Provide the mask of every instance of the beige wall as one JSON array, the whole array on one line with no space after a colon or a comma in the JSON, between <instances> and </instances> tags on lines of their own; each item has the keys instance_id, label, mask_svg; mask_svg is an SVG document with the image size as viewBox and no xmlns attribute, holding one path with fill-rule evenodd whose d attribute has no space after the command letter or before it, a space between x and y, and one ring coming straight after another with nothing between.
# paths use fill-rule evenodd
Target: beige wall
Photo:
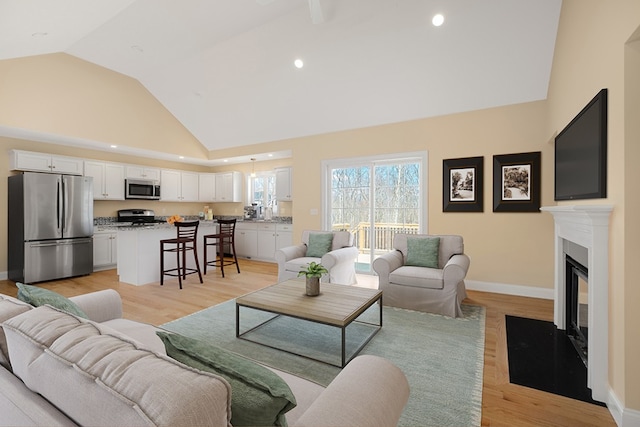
<instances>
[{"instance_id":1,"label":"beige wall","mask_svg":"<svg viewBox=\"0 0 640 427\"><path fill-rule=\"evenodd\" d=\"M634 408L640 408L640 366L637 362L640 357L640 335L634 325L640 325L640 313L637 307L637 303L640 299L640 288L635 281L637 277L637 263L640 258L640 222L637 218L640 207L640 194L628 185L625 192L625 237L624 255L625 299L616 302L624 305L624 318L618 320L618 324L623 323L624 335L620 338L625 348L624 372L618 373L626 378L625 387L625 393L628 405ZM625 166L624 183L630 183L637 180L638 159L640 159L640 112L640 58L640 27L635 33L634 40L626 47L625 62Z\"/></svg>"},{"instance_id":2,"label":"beige wall","mask_svg":"<svg viewBox=\"0 0 640 427\"><path fill-rule=\"evenodd\" d=\"M633 219L640 205L639 196L632 186L638 159L638 87L640 74L637 63L637 42L634 49L628 46L628 41L640 23L640 3L636 0L616 0L604 2L596 0L564 0L562 8L548 99L550 132L559 132L601 88L609 88L608 124L608 197L604 200L589 200L562 204L611 204L614 208L610 225L610 325L610 383L616 395L627 408L640 409L640 370L636 365L640 355L640 336L633 325L640 325L640 312L631 305L639 300L634 280L640 237Z\"/></svg>"},{"instance_id":3,"label":"beige wall","mask_svg":"<svg viewBox=\"0 0 640 427\"><path fill-rule=\"evenodd\" d=\"M0 61L0 125L120 145L167 152L194 158L208 159L208 152L138 81L66 54L58 53L11 60Z\"/></svg>"},{"instance_id":4,"label":"beige wall","mask_svg":"<svg viewBox=\"0 0 640 427\"><path fill-rule=\"evenodd\" d=\"M322 216L310 214L312 209L322 210L321 187L322 165L323 160L423 151L428 152L428 173L427 177L428 201L428 231L432 233L458 233L464 235L466 252L471 256L472 262L468 277L472 280L547 288L553 288L553 219L541 213L492 213L492 155L538 151L542 151L542 205L553 204L552 182L553 156L552 136L546 132L546 110L544 101L537 102L383 126L289 140L289 144L293 151L293 193L294 242L299 238L303 229L318 229L322 227ZM442 160L470 156L484 156L485 181L484 190L484 213L442 213ZM264 151L275 149L269 144L264 144Z\"/></svg>"},{"instance_id":5,"label":"beige wall","mask_svg":"<svg viewBox=\"0 0 640 427\"><path fill-rule=\"evenodd\" d=\"M629 183L635 181L638 146L638 44L627 43L640 23L640 3L636 0L564 0L563 5L548 100L409 122L296 139L207 153L204 157L217 158L287 149L292 149L293 158L264 167L293 165L294 202L286 205L294 217L294 240L298 239L303 229L321 228L321 216L310 215L310 210L321 207L321 165L323 160L418 151L428 152L428 231L434 233L461 233L465 239L466 251L472 258L469 280L551 289L553 285L553 222L550 215L539 213L492 213L492 159L494 155L535 151L542 151L542 205L553 205L553 138L601 87L609 87L609 197L605 200L591 200L583 203L605 203L615 205L611 224L610 263L610 381L615 394L627 408L640 410L640 370L636 362L640 357L640 335L635 331L640 322L640 311L635 308L640 292L634 282L634 266L640 254L640 226L631 221L640 206L640 196ZM0 125L14 126L177 154L176 142L194 157L202 156L202 146L187 132L135 81L68 56L59 54L0 62ZM484 213L442 213L442 160L446 159L484 155ZM0 138L0 175L7 175L6 148L21 148L66 154L77 149ZM152 206L159 213L182 209L197 212L201 204L164 204L158 202ZM98 202L97 211L109 216L128 202ZM241 203L214 207L219 215L236 213ZM0 187L0 212L6 212L6 187ZM0 270L6 269L6 248L0 248ZM249 171L250 165L219 168ZM107 153L90 152L99 158ZM0 230L0 238L6 237L6 230Z\"/></svg>"}]
</instances>

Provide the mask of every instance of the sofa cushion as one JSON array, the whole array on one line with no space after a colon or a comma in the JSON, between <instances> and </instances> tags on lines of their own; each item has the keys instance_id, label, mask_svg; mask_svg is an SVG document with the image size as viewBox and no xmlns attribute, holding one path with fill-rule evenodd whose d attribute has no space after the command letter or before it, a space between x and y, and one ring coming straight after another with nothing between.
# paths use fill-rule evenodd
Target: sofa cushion
<instances>
[{"instance_id":1,"label":"sofa cushion","mask_svg":"<svg viewBox=\"0 0 640 427\"><path fill-rule=\"evenodd\" d=\"M309 243L307 247L306 256L311 257L321 258L325 254L331 250L333 239L333 233L310 233L309 238Z\"/></svg>"},{"instance_id":2,"label":"sofa cushion","mask_svg":"<svg viewBox=\"0 0 640 427\"><path fill-rule=\"evenodd\" d=\"M438 237L409 237L407 240L407 254L405 262L405 265L432 268L438 268L438 262L440 238Z\"/></svg>"},{"instance_id":3,"label":"sofa cushion","mask_svg":"<svg viewBox=\"0 0 640 427\"><path fill-rule=\"evenodd\" d=\"M332 234L334 234L332 244L332 250L339 249L345 247L353 246L353 234L348 231L337 231Z\"/></svg>"},{"instance_id":4,"label":"sofa cushion","mask_svg":"<svg viewBox=\"0 0 640 427\"><path fill-rule=\"evenodd\" d=\"M191 367L220 375L229 381L232 391L232 417L231 422L233 426L287 426L285 413L296 406L296 400L286 382L272 371L250 360L203 341L173 333L161 332L157 333L165 344L167 355Z\"/></svg>"},{"instance_id":5,"label":"sofa cushion","mask_svg":"<svg viewBox=\"0 0 640 427\"><path fill-rule=\"evenodd\" d=\"M10 370L10 364L6 340L4 331L2 327L2 322L13 317L30 310L34 307L11 296L0 294L0 366L4 367Z\"/></svg>"},{"instance_id":6,"label":"sofa cushion","mask_svg":"<svg viewBox=\"0 0 640 427\"><path fill-rule=\"evenodd\" d=\"M49 305L86 319L89 318L76 304L67 298L53 291L35 286L23 284L18 282L16 284L19 289L17 295L19 299L36 307L43 305Z\"/></svg>"},{"instance_id":7,"label":"sofa cushion","mask_svg":"<svg viewBox=\"0 0 640 427\"><path fill-rule=\"evenodd\" d=\"M302 257L300 258L296 258L286 262L285 265L285 270L295 272L296 274L302 270L306 269L308 265L312 262L320 263L322 258L308 257Z\"/></svg>"},{"instance_id":8,"label":"sofa cushion","mask_svg":"<svg viewBox=\"0 0 640 427\"><path fill-rule=\"evenodd\" d=\"M333 236L331 248L331 251L345 247L353 246L353 234L348 231L332 231ZM310 235L316 233L329 233L326 231L316 231L304 230L302 236L302 243L308 246L309 242Z\"/></svg>"},{"instance_id":9,"label":"sofa cushion","mask_svg":"<svg viewBox=\"0 0 640 427\"><path fill-rule=\"evenodd\" d=\"M156 335L156 331L161 330L153 325L121 318L101 322L101 325L111 328L126 336L135 340L140 343L146 348L160 354L166 354L165 347L160 338Z\"/></svg>"},{"instance_id":10,"label":"sofa cushion","mask_svg":"<svg viewBox=\"0 0 640 427\"><path fill-rule=\"evenodd\" d=\"M443 289L444 285L443 276L443 270L430 268L410 266L402 266L395 270L389 274L389 284L434 289Z\"/></svg>"},{"instance_id":11,"label":"sofa cushion","mask_svg":"<svg viewBox=\"0 0 640 427\"><path fill-rule=\"evenodd\" d=\"M44 398L28 389L20 379L7 370L0 368L0 382L1 386L0 397L0 425L5 426L45 426L50 427L59 426L70 427L76 425L67 417Z\"/></svg>"},{"instance_id":12,"label":"sofa cushion","mask_svg":"<svg viewBox=\"0 0 640 427\"><path fill-rule=\"evenodd\" d=\"M223 378L209 373L197 371L167 357L148 350L138 343L105 326L86 320L49 306L42 306L7 320L4 326L14 373L28 388L44 397L79 425L125 425L129 426L152 425L216 425L227 426L230 420L230 386Z\"/></svg>"},{"instance_id":13,"label":"sofa cushion","mask_svg":"<svg viewBox=\"0 0 640 427\"><path fill-rule=\"evenodd\" d=\"M452 256L456 254L464 254L464 249L463 238L459 235L443 235L409 234L399 233L394 235L393 248L402 252L404 258L406 259L408 248L407 242L410 237L440 237L438 263L438 268L443 268Z\"/></svg>"}]
</instances>

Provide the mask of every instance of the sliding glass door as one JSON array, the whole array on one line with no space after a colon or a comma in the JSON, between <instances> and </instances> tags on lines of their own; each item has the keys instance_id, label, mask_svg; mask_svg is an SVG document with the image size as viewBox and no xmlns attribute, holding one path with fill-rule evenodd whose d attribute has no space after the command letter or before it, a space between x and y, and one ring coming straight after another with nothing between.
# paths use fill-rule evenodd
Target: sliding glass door
<instances>
[{"instance_id":1,"label":"sliding glass door","mask_svg":"<svg viewBox=\"0 0 640 427\"><path fill-rule=\"evenodd\" d=\"M426 198L424 181L426 162L426 153L382 159L352 159L328 162L325 169L326 179L325 217L328 229L350 231L354 236L360 253L356 266L357 271L361 273L371 272L371 264L376 257L392 249L393 236L397 233L416 233L421 232L426 221Z\"/></svg>"}]
</instances>

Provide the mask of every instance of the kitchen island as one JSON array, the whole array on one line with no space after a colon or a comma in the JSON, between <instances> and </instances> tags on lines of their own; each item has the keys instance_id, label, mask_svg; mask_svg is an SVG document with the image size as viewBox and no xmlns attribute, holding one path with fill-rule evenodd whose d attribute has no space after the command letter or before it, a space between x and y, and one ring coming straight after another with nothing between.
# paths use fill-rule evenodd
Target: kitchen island
<instances>
[{"instance_id":1,"label":"kitchen island","mask_svg":"<svg viewBox=\"0 0 640 427\"><path fill-rule=\"evenodd\" d=\"M117 231L117 273L119 277L119 281L134 285L142 285L160 282L160 240L174 238L176 237L176 228L172 225L163 223L143 226L124 226L114 227ZM203 235L217 233L218 227L217 221L213 221L200 221L197 236L197 247L200 269L204 274L204 248ZM165 269L176 267L176 258L165 253ZM192 255L187 254L187 267L195 269L195 263ZM208 252L214 255L217 248L209 246ZM170 285L172 281L164 280Z\"/></svg>"}]
</instances>

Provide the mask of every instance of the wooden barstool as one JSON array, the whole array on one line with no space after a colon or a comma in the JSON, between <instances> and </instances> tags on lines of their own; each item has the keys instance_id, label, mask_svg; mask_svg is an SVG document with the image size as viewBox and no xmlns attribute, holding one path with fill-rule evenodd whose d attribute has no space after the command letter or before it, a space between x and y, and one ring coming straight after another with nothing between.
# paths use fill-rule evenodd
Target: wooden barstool
<instances>
[{"instance_id":1,"label":"wooden barstool","mask_svg":"<svg viewBox=\"0 0 640 427\"><path fill-rule=\"evenodd\" d=\"M161 272L161 277L160 284L163 285L164 275L178 277L180 289L182 289L182 280L186 279L186 275L197 273L202 284L203 282L202 276L200 270L197 252L197 232L199 221L194 221L190 222L175 222L177 236L173 239L164 239L160 241L160 250L161 261L160 266ZM177 267L166 270L164 268L164 256L165 252L176 252ZM193 251L196 268L186 268L186 251ZM171 246L165 249L165 245Z\"/></svg>"},{"instance_id":2,"label":"wooden barstool","mask_svg":"<svg viewBox=\"0 0 640 427\"><path fill-rule=\"evenodd\" d=\"M219 228L218 233L206 235L204 237L204 273L206 276L207 266L220 267L221 273L223 278L225 277L224 272L224 266L236 264L237 272L240 273L240 271L235 249L235 233L236 219L232 219L230 220L218 220ZM215 259L210 261L207 258L207 246L214 246L215 244L218 248ZM233 259L224 260L224 247L228 242L233 258Z\"/></svg>"}]
</instances>

